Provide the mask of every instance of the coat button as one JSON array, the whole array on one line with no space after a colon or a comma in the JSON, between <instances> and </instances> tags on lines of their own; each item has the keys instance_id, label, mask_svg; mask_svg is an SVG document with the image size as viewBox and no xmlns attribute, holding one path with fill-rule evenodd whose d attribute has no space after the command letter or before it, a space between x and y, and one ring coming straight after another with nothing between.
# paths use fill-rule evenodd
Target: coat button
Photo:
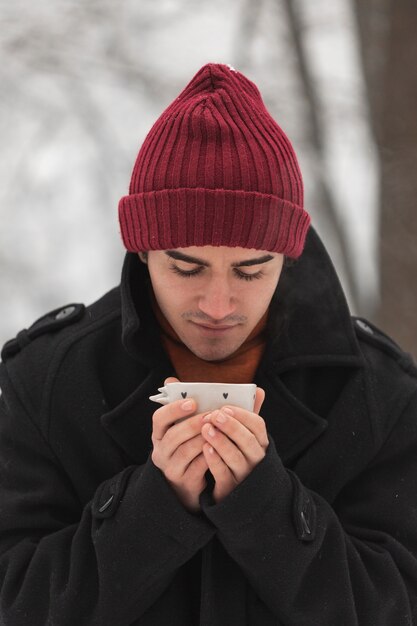
<instances>
[{"instance_id":1,"label":"coat button","mask_svg":"<svg viewBox=\"0 0 417 626\"><path fill-rule=\"evenodd\" d=\"M66 318L73 314L75 312L76 308L75 306L69 306L64 308L55 315L55 319L57 320L61 320Z\"/></svg>"},{"instance_id":2,"label":"coat button","mask_svg":"<svg viewBox=\"0 0 417 626\"><path fill-rule=\"evenodd\" d=\"M113 501L114 497L114 495L111 495L109 499L99 508L99 512L102 513L107 510Z\"/></svg>"},{"instance_id":3,"label":"coat button","mask_svg":"<svg viewBox=\"0 0 417 626\"><path fill-rule=\"evenodd\" d=\"M301 524L304 536L310 536L311 534L311 530L305 514L302 510L300 514Z\"/></svg>"},{"instance_id":4,"label":"coat button","mask_svg":"<svg viewBox=\"0 0 417 626\"><path fill-rule=\"evenodd\" d=\"M374 332L370 326L361 320L360 319L356 319L356 324L363 330L369 334L374 334Z\"/></svg>"}]
</instances>

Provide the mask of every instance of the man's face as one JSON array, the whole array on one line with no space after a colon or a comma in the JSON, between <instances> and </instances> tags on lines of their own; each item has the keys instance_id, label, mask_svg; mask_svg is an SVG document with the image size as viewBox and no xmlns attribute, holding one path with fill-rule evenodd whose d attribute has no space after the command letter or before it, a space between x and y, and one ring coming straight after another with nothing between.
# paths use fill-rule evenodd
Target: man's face
<instances>
[{"instance_id":1,"label":"man's face","mask_svg":"<svg viewBox=\"0 0 417 626\"><path fill-rule=\"evenodd\" d=\"M234 353L242 344L267 310L281 274L284 255L260 250L232 247L194 246L169 250L149 252L147 262L155 296L161 310L184 344L199 358L210 361L223 359Z\"/></svg>"}]
</instances>

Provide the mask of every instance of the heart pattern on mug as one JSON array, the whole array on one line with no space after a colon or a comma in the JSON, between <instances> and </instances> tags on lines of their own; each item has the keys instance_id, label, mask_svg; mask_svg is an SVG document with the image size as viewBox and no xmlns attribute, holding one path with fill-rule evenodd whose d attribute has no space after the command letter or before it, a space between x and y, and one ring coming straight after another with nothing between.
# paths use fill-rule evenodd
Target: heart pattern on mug
<instances>
[{"instance_id":1,"label":"heart pattern on mug","mask_svg":"<svg viewBox=\"0 0 417 626\"><path fill-rule=\"evenodd\" d=\"M187 392L181 392L182 397L185 398L186 398L187 394Z\"/></svg>"},{"instance_id":2,"label":"heart pattern on mug","mask_svg":"<svg viewBox=\"0 0 417 626\"><path fill-rule=\"evenodd\" d=\"M227 393L223 393L223 397L226 399L227 398L229 394Z\"/></svg>"}]
</instances>

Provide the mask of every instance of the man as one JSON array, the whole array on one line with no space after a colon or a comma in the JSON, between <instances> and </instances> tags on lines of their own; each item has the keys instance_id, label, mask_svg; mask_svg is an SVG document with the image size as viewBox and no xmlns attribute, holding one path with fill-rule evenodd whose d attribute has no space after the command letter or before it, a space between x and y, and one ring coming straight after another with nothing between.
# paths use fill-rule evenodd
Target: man
<instances>
[{"instance_id":1,"label":"man","mask_svg":"<svg viewBox=\"0 0 417 626\"><path fill-rule=\"evenodd\" d=\"M283 131L270 116L255 85L228 65L206 64L157 121L142 145L133 172L129 194L119 202L121 232L127 251L120 286L89 307L71 305L46 315L3 347L0 380L3 392L0 408L0 621L7 626L249 625L336 626L403 626L417 623L417 382L415 364L387 337L364 320L351 318L335 271L303 207L302 181L294 151ZM165 380L257 383L258 389L253 413L229 404L208 414L201 414L192 397L156 409L149 398Z\"/></svg>"}]
</instances>

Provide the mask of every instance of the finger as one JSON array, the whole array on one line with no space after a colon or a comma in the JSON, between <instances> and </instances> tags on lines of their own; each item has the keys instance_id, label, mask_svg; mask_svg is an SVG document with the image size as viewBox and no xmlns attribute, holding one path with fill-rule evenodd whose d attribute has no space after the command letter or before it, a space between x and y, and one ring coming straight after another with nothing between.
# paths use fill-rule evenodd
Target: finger
<instances>
[{"instance_id":1,"label":"finger","mask_svg":"<svg viewBox=\"0 0 417 626\"><path fill-rule=\"evenodd\" d=\"M261 387L257 387L256 391L256 395L254 404L254 408L253 412L257 414L259 414L260 410L265 398L265 392Z\"/></svg>"},{"instance_id":2,"label":"finger","mask_svg":"<svg viewBox=\"0 0 417 626\"><path fill-rule=\"evenodd\" d=\"M229 468L211 444L206 443L203 447L203 453L209 469L215 481L215 488L213 494L216 500L220 499L230 492L237 484L237 482Z\"/></svg>"},{"instance_id":3,"label":"finger","mask_svg":"<svg viewBox=\"0 0 417 626\"><path fill-rule=\"evenodd\" d=\"M219 440L215 448L233 471L236 477L239 478L243 472L247 472L247 467L241 469L241 461L227 443L230 442L237 448L246 461L246 465L252 468L265 456L265 450L254 434L240 422L232 417L227 415L221 411L215 411L211 423L214 427L214 434L213 439ZM210 427L203 426L202 433L207 440L210 435ZM230 463L228 458L224 455L230 452ZM239 463L235 468L234 462ZM223 437L219 436L223 432Z\"/></svg>"},{"instance_id":4,"label":"finger","mask_svg":"<svg viewBox=\"0 0 417 626\"><path fill-rule=\"evenodd\" d=\"M235 443L231 441L228 437L211 424L207 425L204 425L202 429L202 434L209 445L213 447L222 460L232 473L235 480L239 482L245 478L252 468L245 456Z\"/></svg>"},{"instance_id":5,"label":"finger","mask_svg":"<svg viewBox=\"0 0 417 626\"><path fill-rule=\"evenodd\" d=\"M191 484L199 484L204 479L204 475L208 469L208 465L201 447L200 455L199 453L191 462L186 469L184 473L184 480Z\"/></svg>"},{"instance_id":6,"label":"finger","mask_svg":"<svg viewBox=\"0 0 417 626\"><path fill-rule=\"evenodd\" d=\"M164 471L165 477L172 487L182 503L189 509L193 511L200 511L199 500L199 496L206 486L206 474L208 466L201 449L200 452L188 466L185 472L182 476L178 477L175 472L176 468L175 464L170 464Z\"/></svg>"},{"instance_id":7,"label":"finger","mask_svg":"<svg viewBox=\"0 0 417 626\"><path fill-rule=\"evenodd\" d=\"M157 440L161 440L164 436L168 429L180 419L193 415L196 408L196 403L192 398L188 398L185 400L181 399L158 408L153 414L153 435Z\"/></svg>"},{"instance_id":8,"label":"finger","mask_svg":"<svg viewBox=\"0 0 417 626\"><path fill-rule=\"evenodd\" d=\"M265 422L261 416L257 414L235 406L229 406L229 405L222 407L221 412L225 418L224 423L228 422L229 417L233 418L239 422L254 435L261 446L262 446L265 450L269 443ZM217 417L217 412L212 412L210 418L206 418L206 421L214 419ZM219 427L224 430L222 423Z\"/></svg>"},{"instance_id":9,"label":"finger","mask_svg":"<svg viewBox=\"0 0 417 626\"><path fill-rule=\"evenodd\" d=\"M201 456L204 443L204 439L200 433L185 442L172 451L172 454L168 460L166 475L172 480L177 480L183 477L183 476L191 465L200 454ZM168 453L168 449L164 452Z\"/></svg>"},{"instance_id":10,"label":"finger","mask_svg":"<svg viewBox=\"0 0 417 626\"><path fill-rule=\"evenodd\" d=\"M180 382L178 378L174 377L169 377L164 380L164 385L171 383Z\"/></svg>"},{"instance_id":11,"label":"finger","mask_svg":"<svg viewBox=\"0 0 417 626\"><path fill-rule=\"evenodd\" d=\"M152 433L152 440L154 447L158 449L158 453L161 452L164 458L167 459L171 457L177 448L197 435L201 434L202 421L204 414L198 414L189 417L183 420L178 420L166 430L162 438L163 439L157 439L154 433Z\"/></svg>"}]
</instances>

